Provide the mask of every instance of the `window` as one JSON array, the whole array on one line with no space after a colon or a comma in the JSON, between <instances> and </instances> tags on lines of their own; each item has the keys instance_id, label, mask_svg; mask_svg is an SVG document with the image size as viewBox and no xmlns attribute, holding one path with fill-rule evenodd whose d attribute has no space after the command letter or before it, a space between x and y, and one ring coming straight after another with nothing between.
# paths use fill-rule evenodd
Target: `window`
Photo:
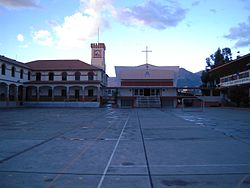
<instances>
[{"instance_id":1,"label":"window","mask_svg":"<svg viewBox=\"0 0 250 188\"><path fill-rule=\"evenodd\" d=\"M94 73L92 72L88 72L88 80L94 80Z\"/></svg>"},{"instance_id":2,"label":"window","mask_svg":"<svg viewBox=\"0 0 250 188\"><path fill-rule=\"evenodd\" d=\"M140 95L143 96L144 94L143 89L138 90L140 91Z\"/></svg>"},{"instance_id":3,"label":"window","mask_svg":"<svg viewBox=\"0 0 250 188\"><path fill-rule=\"evenodd\" d=\"M6 65L4 64L2 64L1 69L1 74L4 75L5 75Z\"/></svg>"},{"instance_id":4,"label":"window","mask_svg":"<svg viewBox=\"0 0 250 188\"><path fill-rule=\"evenodd\" d=\"M80 80L81 73L79 72L75 72L75 80L79 80L78 81Z\"/></svg>"},{"instance_id":5,"label":"window","mask_svg":"<svg viewBox=\"0 0 250 188\"><path fill-rule=\"evenodd\" d=\"M160 95L160 90L158 89L156 89L156 95Z\"/></svg>"},{"instance_id":6,"label":"window","mask_svg":"<svg viewBox=\"0 0 250 188\"><path fill-rule=\"evenodd\" d=\"M138 94L138 89L135 89L134 95L137 96Z\"/></svg>"},{"instance_id":7,"label":"window","mask_svg":"<svg viewBox=\"0 0 250 188\"><path fill-rule=\"evenodd\" d=\"M28 74L28 80L30 80L31 73L29 71Z\"/></svg>"},{"instance_id":8,"label":"window","mask_svg":"<svg viewBox=\"0 0 250 188\"><path fill-rule=\"evenodd\" d=\"M11 70L11 76L14 77L15 77L15 67L13 66Z\"/></svg>"},{"instance_id":9,"label":"window","mask_svg":"<svg viewBox=\"0 0 250 188\"><path fill-rule=\"evenodd\" d=\"M20 72L20 79L23 79L23 69L21 69Z\"/></svg>"},{"instance_id":10,"label":"window","mask_svg":"<svg viewBox=\"0 0 250 188\"><path fill-rule=\"evenodd\" d=\"M62 89L61 91L61 95L62 97L66 97L66 89Z\"/></svg>"},{"instance_id":11,"label":"window","mask_svg":"<svg viewBox=\"0 0 250 188\"><path fill-rule=\"evenodd\" d=\"M63 72L62 75L62 80L65 81L67 80L67 72Z\"/></svg>"},{"instance_id":12,"label":"window","mask_svg":"<svg viewBox=\"0 0 250 188\"><path fill-rule=\"evenodd\" d=\"M153 95L154 97L155 93L155 89L151 89L150 93L151 91L151 95Z\"/></svg>"},{"instance_id":13,"label":"window","mask_svg":"<svg viewBox=\"0 0 250 188\"><path fill-rule=\"evenodd\" d=\"M88 96L90 97L94 96L94 92L93 89L88 89Z\"/></svg>"},{"instance_id":14,"label":"window","mask_svg":"<svg viewBox=\"0 0 250 188\"><path fill-rule=\"evenodd\" d=\"M38 72L36 74L36 81L41 81L41 74L42 73Z\"/></svg>"},{"instance_id":15,"label":"window","mask_svg":"<svg viewBox=\"0 0 250 188\"><path fill-rule=\"evenodd\" d=\"M246 73L242 73L239 75L239 79L245 78L249 77L249 72L244 72Z\"/></svg>"},{"instance_id":16,"label":"window","mask_svg":"<svg viewBox=\"0 0 250 188\"><path fill-rule=\"evenodd\" d=\"M55 73L51 72L49 74L49 81L53 81L54 79L54 74Z\"/></svg>"}]
</instances>

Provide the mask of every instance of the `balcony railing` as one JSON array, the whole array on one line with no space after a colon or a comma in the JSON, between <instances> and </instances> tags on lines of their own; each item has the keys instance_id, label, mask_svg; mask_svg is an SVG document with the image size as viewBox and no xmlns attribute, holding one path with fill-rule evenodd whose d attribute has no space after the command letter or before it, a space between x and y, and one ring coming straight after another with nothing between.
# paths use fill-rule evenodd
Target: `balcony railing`
<instances>
[{"instance_id":1,"label":"balcony railing","mask_svg":"<svg viewBox=\"0 0 250 188\"><path fill-rule=\"evenodd\" d=\"M250 77L247 78L239 79L226 82L220 84L221 87L225 87L237 85L245 84L250 83Z\"/></svg>"},{"instance_id":2,"label":"balcony railing","mask_svg":"<svg viewBox=\"0 0 250 188\"><path fill-rule=\"evenodd\" d=\"M221 87L226 87L238 85L250 83L250 81L249 72L247 71L245 72L243 72L235 74L225 77L221 78L220 81L221 81L220 84Z\"/></svg>"}]
</instances>

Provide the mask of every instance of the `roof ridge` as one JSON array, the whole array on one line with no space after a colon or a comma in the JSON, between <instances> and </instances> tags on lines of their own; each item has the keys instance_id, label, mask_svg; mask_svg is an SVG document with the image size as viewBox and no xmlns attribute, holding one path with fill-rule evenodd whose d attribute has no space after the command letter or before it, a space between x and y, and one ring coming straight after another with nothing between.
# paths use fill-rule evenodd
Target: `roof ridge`
<instances>
[{"instance_id":1,"label":"roof ridge","mask_svg":"<svg viewBox=\"0 0 250 188\"><path fill-rule=\"evenodd\" d=\"M83 61L82 61L78 59L56 59L52 60L37 60L29 62L27 62L27 66L28 66L33 69L47 70L50 69L50 70L55 69L79 69L98 70L101 68L92 65Z\"/></svg>"},{"instance_id":2,"label":"roof ridge","mask_svg":"<svg viewBox=\"0 0 250 188\"><path fill-rule=\"evenodd\" d=\"M37 60L26 62L29 63L30 63L42 61L77 61L85 63L87 63L83 61L78 59L39 59L41 60Z\"/></svg>"}]
</instances>

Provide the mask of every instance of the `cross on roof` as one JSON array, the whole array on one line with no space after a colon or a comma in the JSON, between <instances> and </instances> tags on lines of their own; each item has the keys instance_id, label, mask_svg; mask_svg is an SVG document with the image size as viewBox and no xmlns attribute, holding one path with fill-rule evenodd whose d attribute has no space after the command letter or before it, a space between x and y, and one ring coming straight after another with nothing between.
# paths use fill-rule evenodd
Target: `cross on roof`
<instances>
[{"instance_id":1,"label":"cross on roof","mask_svg":"<svg viewBox=\"0 0 250 188\"><path fill-rule=\"evenodd\" d=\"M148 53L153 51L149 50L148 51L148 46L146 46L146 50L141 51L146 53L146 64L148 67Z\"/></svg>"}]
</instances>

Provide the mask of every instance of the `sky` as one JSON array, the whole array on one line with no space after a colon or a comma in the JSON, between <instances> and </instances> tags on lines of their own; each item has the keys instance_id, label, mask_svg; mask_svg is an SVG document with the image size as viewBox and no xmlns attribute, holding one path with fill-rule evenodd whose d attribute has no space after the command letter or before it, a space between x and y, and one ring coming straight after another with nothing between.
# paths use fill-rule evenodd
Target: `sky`
<instances>
[{"instance_id":1,"label":"sky","mask_svg":"<svg viewBox=\"0 0 250 188\"><path fill-rule=\"evenodd\" d=\"M148 63L160 66L179 66L193 72L197 72L204 69L206 64L204 60L216 51L220 47L221 49L227 47L231 48L234 58L238 55L244 55L250 52L250 0L145 0L58 0L0 0L0 55L15 59L22 62L26 62L43 59L79 59L87 63L91 64L91 51L90 44L98 41L106 44L106 71L109 76L115 76L114 66L135 66L147 63L145 53L141 52L147 48L152 51L148 55Z\"/></svg>"}]
</instances>

